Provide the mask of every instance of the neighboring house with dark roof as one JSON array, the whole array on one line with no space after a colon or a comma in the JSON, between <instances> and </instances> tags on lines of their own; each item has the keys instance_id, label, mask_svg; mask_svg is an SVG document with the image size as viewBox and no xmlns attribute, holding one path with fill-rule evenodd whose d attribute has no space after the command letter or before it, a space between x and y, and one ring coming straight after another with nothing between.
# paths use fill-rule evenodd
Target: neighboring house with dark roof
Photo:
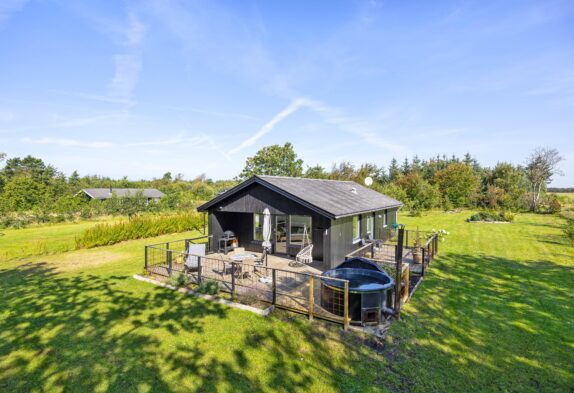
<instances>
[{"instance_id":1,"label":"neighboring house with dark roof","mask_svg":"<svg viewBox=\"0 0 574 393\"><path fill-rule=\"evenodd\" d=\"M77 195L82 193L89 199L103 200L110 199L115 194L118 198L129 197L129 196L133 197L141 192L144 197L149 201L159 201L165 194L160 191L156 189L149 189L127 188L111 188L92 188L82 189Z\"/></svg>"},{"instance_id":2,"label":"neighboring house with dark roof","mask_svg":"<svg viewBox=\"0 0 574 393\"><path fill-rule=\"evenodd\" d=\"M313 259L322 260L329 266L333 267L342 262L346 255L359 247L362 239L369 238L380 238L384 228L397 222L397 211L403 206L401 202L351 181L342 181L271 176L254 176L199 207L198 211L208 213L208 229L214 240L211 245L213 253L218 251L218 240L227 229L236 233L240 246L249 251L261 252L263 218L262 213L266 207L270 210L272 221L272 252L277 254L294 255L300 250L303 239L302 232L306 228L313 244Z\"/></svg>"}]
</instances>

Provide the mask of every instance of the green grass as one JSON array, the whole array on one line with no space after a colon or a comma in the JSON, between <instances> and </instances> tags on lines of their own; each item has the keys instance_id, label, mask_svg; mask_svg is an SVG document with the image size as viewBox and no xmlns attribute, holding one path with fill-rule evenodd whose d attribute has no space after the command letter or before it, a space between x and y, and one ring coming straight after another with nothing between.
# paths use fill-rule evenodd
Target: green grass
<instances>
[{"instance_id":1,"label":"green grass","mask_svg":"<svg viewBox=\"0 0 574 393\"><path fill-rule=\"evenodd\" d=\"M512 224L467 224L468 211L454 214L432 213L421 218L400 217L400 221L426 229L446 229L451 232L412 301L404 310L401 321L393 323L385 346L373 349L361 343L355 334L343 333L338 327L280 313L268 318L190 297L134 280L130 275L142 272L143 245L153 240L136 240L105 247L0 264L0 391L19 392L62 391L86 392L97 391L127 392L198 391L260 392L265 391L368 392L391 391L420 392L469 391L570 392L574 386L574 315L572 289L574 285L574 248L567 246L561 235L558 217L520 214ZM157 237L153 242L197 235L188 233Z\"/></svg>"},{"instance_id":2,"label":"green grass","mask_svg":"<svg viewBox=\"0 0 574 393\"><path fill-rule=\"evenodd\" d=\"M20 258L39 255L43 255L59 253L72 250L76 248L75 241L75 237L79 235L85 230L103 222L113 222L118 219L108 217L95 220L76 222L78 223L68 223L44 225L34 225L21 229L0 229L0 262Z\"/></svg>"}]
</instances>

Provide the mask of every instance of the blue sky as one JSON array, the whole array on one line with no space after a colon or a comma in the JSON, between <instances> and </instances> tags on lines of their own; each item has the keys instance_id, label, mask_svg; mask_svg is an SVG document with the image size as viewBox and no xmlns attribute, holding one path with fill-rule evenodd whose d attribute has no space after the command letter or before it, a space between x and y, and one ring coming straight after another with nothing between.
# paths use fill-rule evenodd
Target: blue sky
<instances>
[{"instance_id":1,"label":"blue sky","mask_svg":"<svg viewBox=\"0 0 574 393\"><path fill-rule=\"evenodd\" d=\"M555 179L555 186L574 186L574 1L497 1L493 2L315 1L226 1L116 1L0 0L0 149L10 156L35 155L65 171L133 178L160 177L164 172L183 173L187 179L202 173L216 179L234 177L241 169L246 158L265 145L290 141L307 165L321 164L326 167L341 160L389 165L390 158L429 157L441 153L461 155L470 151L482 164L491 165L503 160L521 164L534 147L544 145L558 148L566 160L561 166L566 175Z\"/></svg>"}]
</instances>

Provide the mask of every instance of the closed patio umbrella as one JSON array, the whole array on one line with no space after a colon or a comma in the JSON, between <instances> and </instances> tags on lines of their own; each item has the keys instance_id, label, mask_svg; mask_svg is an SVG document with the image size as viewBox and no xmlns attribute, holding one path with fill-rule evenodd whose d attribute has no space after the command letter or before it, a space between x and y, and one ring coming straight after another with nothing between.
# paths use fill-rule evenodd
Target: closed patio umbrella
<instances>
[{"instance_id":1,"label":"closed patio umbrella","mask_svg":"<svg viewBox=\"0 0 574 393\"><path fill-rule=\"evenodd\" d=\"M263 212L263 230L262 228L263 241L262 245L266 253L271 251L271 244L270 240L271 236L271 217L270 212L268 208L265 208ZM267 266L267 256L265 262Z\"/></svg>"}]
</instances>

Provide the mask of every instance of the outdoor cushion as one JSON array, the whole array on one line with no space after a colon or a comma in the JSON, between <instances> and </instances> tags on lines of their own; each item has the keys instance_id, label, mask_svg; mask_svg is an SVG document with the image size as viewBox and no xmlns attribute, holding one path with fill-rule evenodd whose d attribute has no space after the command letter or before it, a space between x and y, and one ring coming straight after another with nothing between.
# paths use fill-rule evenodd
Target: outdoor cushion
<instances>
[{"instance_id":1,"label":"outdoor cushion","mask_svg":"<svg viewBox=\"0 0 574 393\"><path fill-rule=\"evenodd\" d=\"M188 269L197 269L199 265L198 266L199 261L199 257L205 256L205 244L189 244L187 250L188 255L184 264Z\"/></svg>"}]
</instances>

